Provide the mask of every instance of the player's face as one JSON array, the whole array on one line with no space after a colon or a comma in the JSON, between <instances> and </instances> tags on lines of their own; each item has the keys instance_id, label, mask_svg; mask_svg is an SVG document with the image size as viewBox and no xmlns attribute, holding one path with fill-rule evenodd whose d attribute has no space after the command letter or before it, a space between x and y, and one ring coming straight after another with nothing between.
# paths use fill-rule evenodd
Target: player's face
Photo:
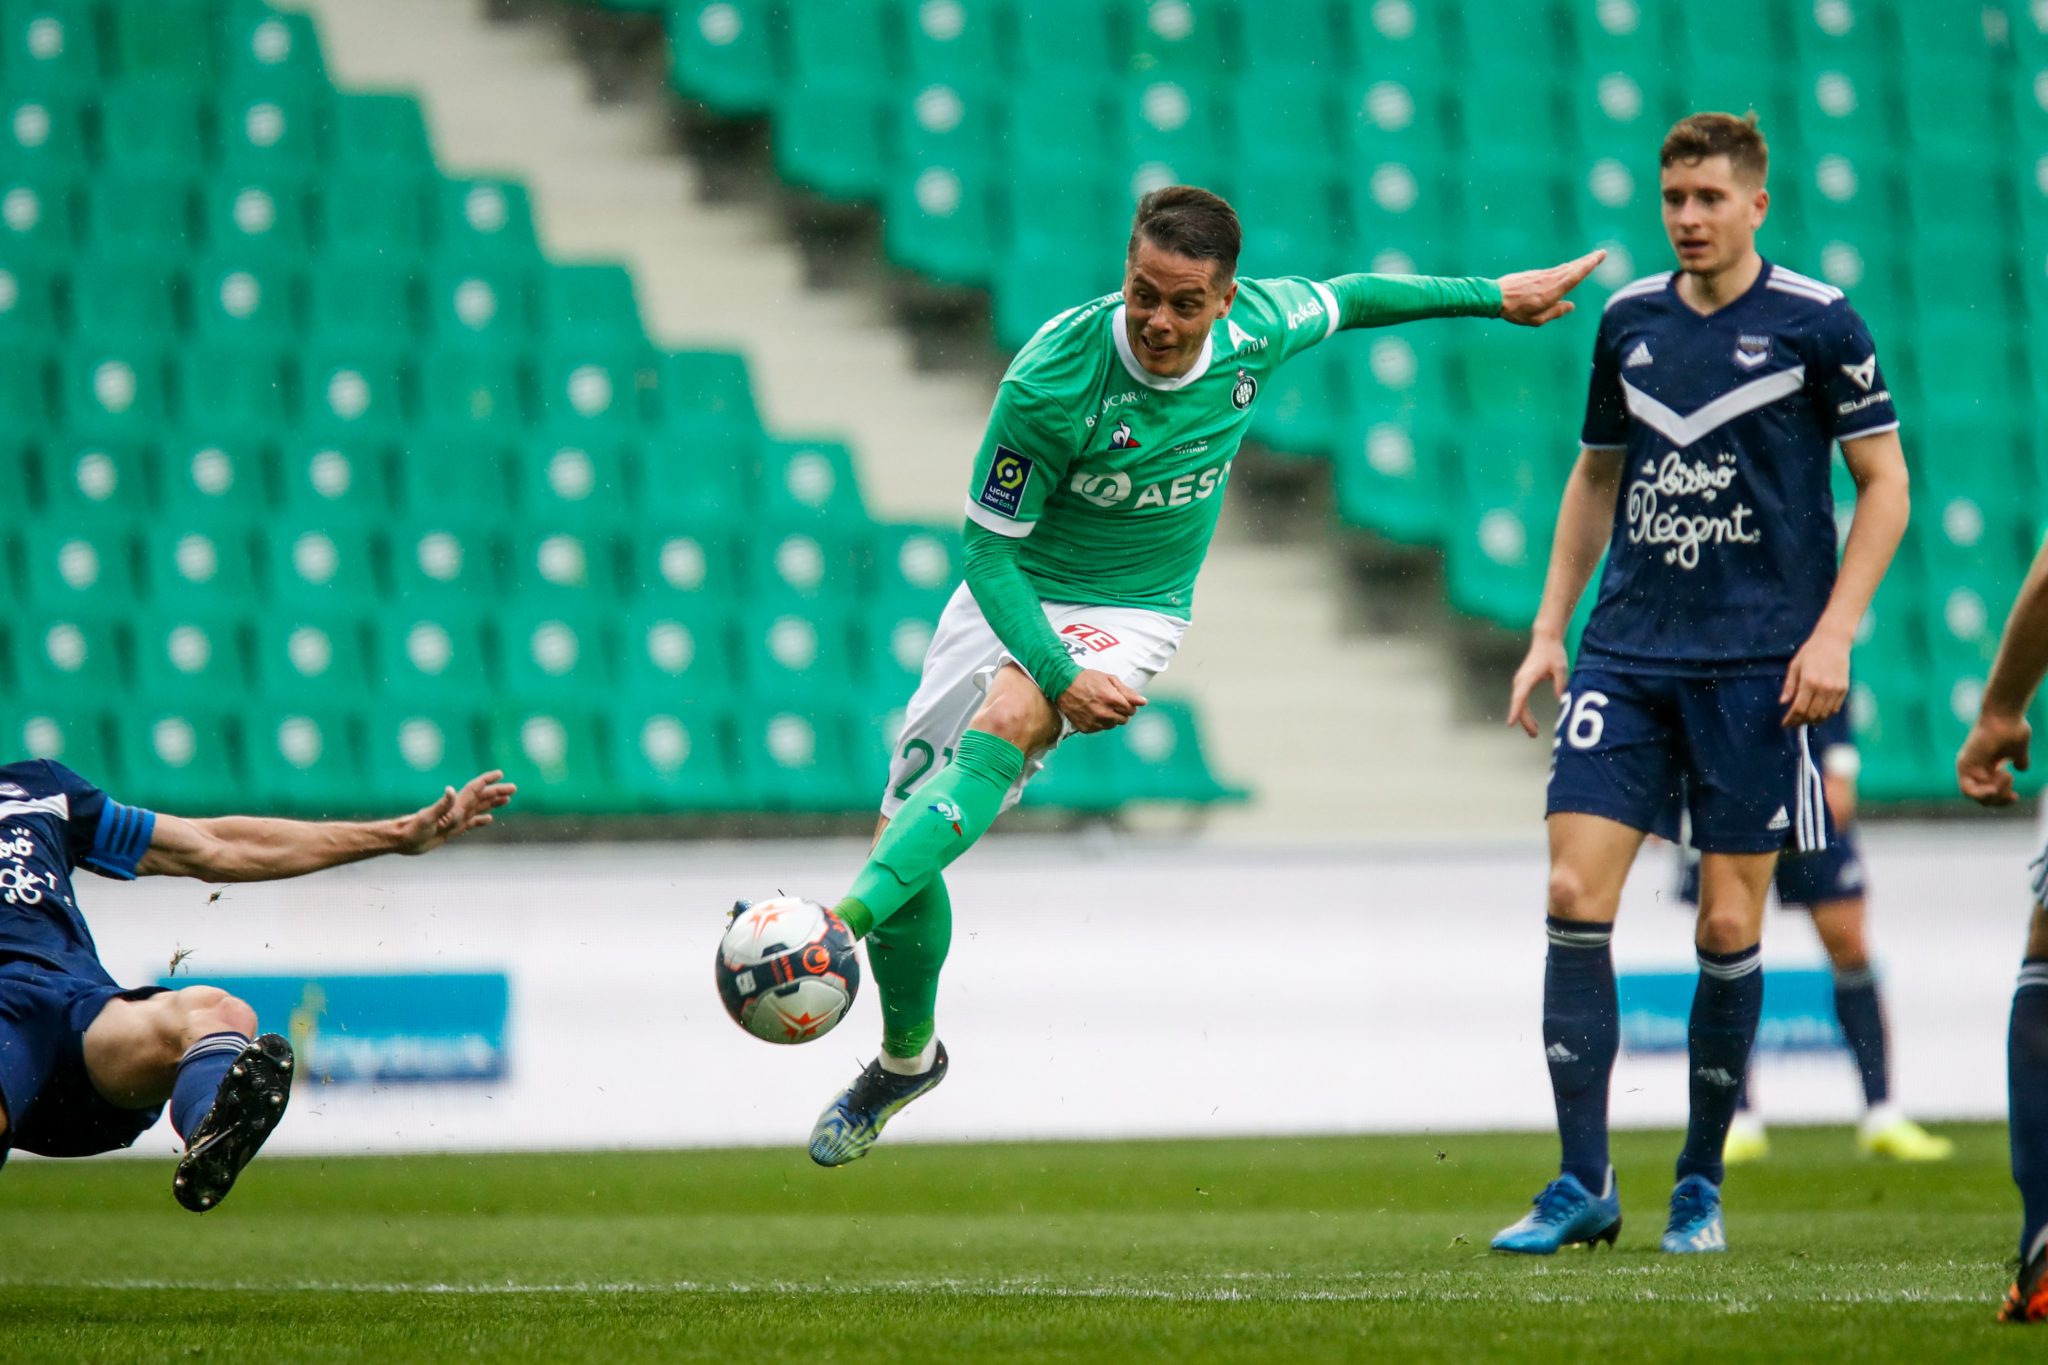
<instances>
[{"instance_id":1,"label":"player's face","mask_svg":"<svg viewBox=\"0 0 2048 1365\"><path fill-rule=\"evenodd\" d=\"M1727 156L1717 155L1694 162L1676 161L1661 172L1662 215L1667 234L1683 271L1699 275L1716 275L1747 259L1754 247L1754 237L1768 210L1768 191L1739 177Z\"/></svg>"},{"instance_id":2,"label":"player's face","mask_svg":"<svg viewBox=\"0 0 2048 1365\"><path fill-rule=\"evenodd\" d=\"M1214 323L1228 311L1237 290L1234 276L1218 288L1218 263L1186 257L1162 248L1142 236L1128 258L1123 294L1126 306L1126 323L1130 348L1146 371L1164 377L1177 377L1192 368Z\"/></svg>"}]
</instances>

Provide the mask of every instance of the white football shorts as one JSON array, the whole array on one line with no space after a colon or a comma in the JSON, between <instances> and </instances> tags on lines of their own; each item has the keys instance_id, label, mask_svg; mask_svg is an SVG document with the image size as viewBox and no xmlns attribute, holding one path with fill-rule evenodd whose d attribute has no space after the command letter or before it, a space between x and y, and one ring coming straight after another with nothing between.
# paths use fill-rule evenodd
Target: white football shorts
<instances>
[{"instance_id":1,"label":"white football shorts","mask_svg":"<svg viewBox=\"0 0 2048 1365\"><path fill-rule=\"evenodd\" d=\"M882 815L893 818L914 789L938 765L946 762L981 706L991 679L1005 663L1015 662L984 617L971 591L962 583L941 614L891 759L889 778L881 804ZM1049 603L1041 604L1048 621L1066 644L1070 655L1084 668L1110 673L1141 693L1170 664L1189 622L1142 608ZM1043 766L1043 754L1029 760L1006 799L1004 810L1014 807L1031 777ZM1073 730L1063 726L1062 740Z\"/></svg>"}]
</instances>

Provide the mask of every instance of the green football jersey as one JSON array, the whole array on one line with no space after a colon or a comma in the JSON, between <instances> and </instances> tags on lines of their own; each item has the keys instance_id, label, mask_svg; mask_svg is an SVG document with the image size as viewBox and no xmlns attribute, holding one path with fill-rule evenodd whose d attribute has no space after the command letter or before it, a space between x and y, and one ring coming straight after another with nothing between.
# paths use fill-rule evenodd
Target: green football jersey
<instances>
[{"instance_id":1,"label":"green football jersey","mask_svg":"<svg viewBox=\"0 0 2048 1365\"><path fill-rule=\"evenodd\" d=\"M1194 585L1217 523L1231 468L1267 380L1279 365L1329 337L1339 326L1339 301L1329 284L1298 278L1242 281L1230 312L1216 322L1193 366L1182 376L1164 379L1145 370L1131 351L1120 293L1098 299L1052 318L1016 355L999 387L968 495L967 517L990 532L1022 539L1020 563L1042 600L1149 608L1180 619L1190 618Z\"/></svg>"}]
</instances>

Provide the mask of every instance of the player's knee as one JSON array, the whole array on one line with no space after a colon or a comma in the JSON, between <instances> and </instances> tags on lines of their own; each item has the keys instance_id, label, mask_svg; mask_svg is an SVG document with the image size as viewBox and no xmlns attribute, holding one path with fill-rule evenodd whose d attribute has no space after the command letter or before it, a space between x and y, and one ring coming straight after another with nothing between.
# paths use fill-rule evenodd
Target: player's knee
<instances>
[{"instance_id":1,"label":"player's knee","mask_svg":"<svg viewBox=\"0 0 2048 1365\"><path fill-rule=\"evenodd\" d=\"M993 698L982 707L972 723L972 728L1001 738L1027 754L1043 747L1051 738L1049 731L1057 719L1042 699L1034 696L1007 695Z\"/></svg>"},{"instance_id":2,"label":"player's knee","mask_svg":"<svg viewBox=\"0 0 2048 1365\"><path fill-rule=\"evenodd\" d=\"M1548 912L1552 917L1566 920L1603 922L1611 918L1597 896L1591 892L1583 875L1570 866L1556 865L1551 868L1548 887Z\"/></svg>"},{"instance_id":3,"label":"player's knee","mask_svg":"<svg viewBox=\"0 0 2048 1365\"><path fill-rule=\"evenodd\" d=\"M1697 924L1696 945L1707 952L1723 954L1744 951L1757 942L1758 927L1752 917L1737 910L1718 908L1701 912Z\"/></svg>"},{"instance_id":4,"label":"player's knee","mask_svg":"<svg viewBox=\"0 0 2048 1365\"><path fill-rule=\"evenodd\" d=\"M211 986L193 986L178 992L180 1019L180 1048L210 1034L230 1032L254 1037L257 1021L255 1012L247 1003L220 988Z\"/></svg>"}]
</instances>

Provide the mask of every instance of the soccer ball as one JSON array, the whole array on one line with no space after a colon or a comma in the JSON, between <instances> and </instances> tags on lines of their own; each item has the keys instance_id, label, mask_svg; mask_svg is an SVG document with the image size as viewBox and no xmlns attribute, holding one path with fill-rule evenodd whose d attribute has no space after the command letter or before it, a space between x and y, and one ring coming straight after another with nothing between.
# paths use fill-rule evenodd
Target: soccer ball
<instances>
[{"instance_id":1,"label":"soccer ball","mask_svg":"<svg viewBox=\"0 0 2048 1365\"><path fill-rule=\"evenodd\" d=\"M837 915L820 903L789 896L756 902L739 902L716 955L715 975L720 997L729 1015L747 1032L772 1043L791 1044L813 1041L834 1029L856 997L860 981L860 966L852 933Z\"/></svg>"}]
</instances>

